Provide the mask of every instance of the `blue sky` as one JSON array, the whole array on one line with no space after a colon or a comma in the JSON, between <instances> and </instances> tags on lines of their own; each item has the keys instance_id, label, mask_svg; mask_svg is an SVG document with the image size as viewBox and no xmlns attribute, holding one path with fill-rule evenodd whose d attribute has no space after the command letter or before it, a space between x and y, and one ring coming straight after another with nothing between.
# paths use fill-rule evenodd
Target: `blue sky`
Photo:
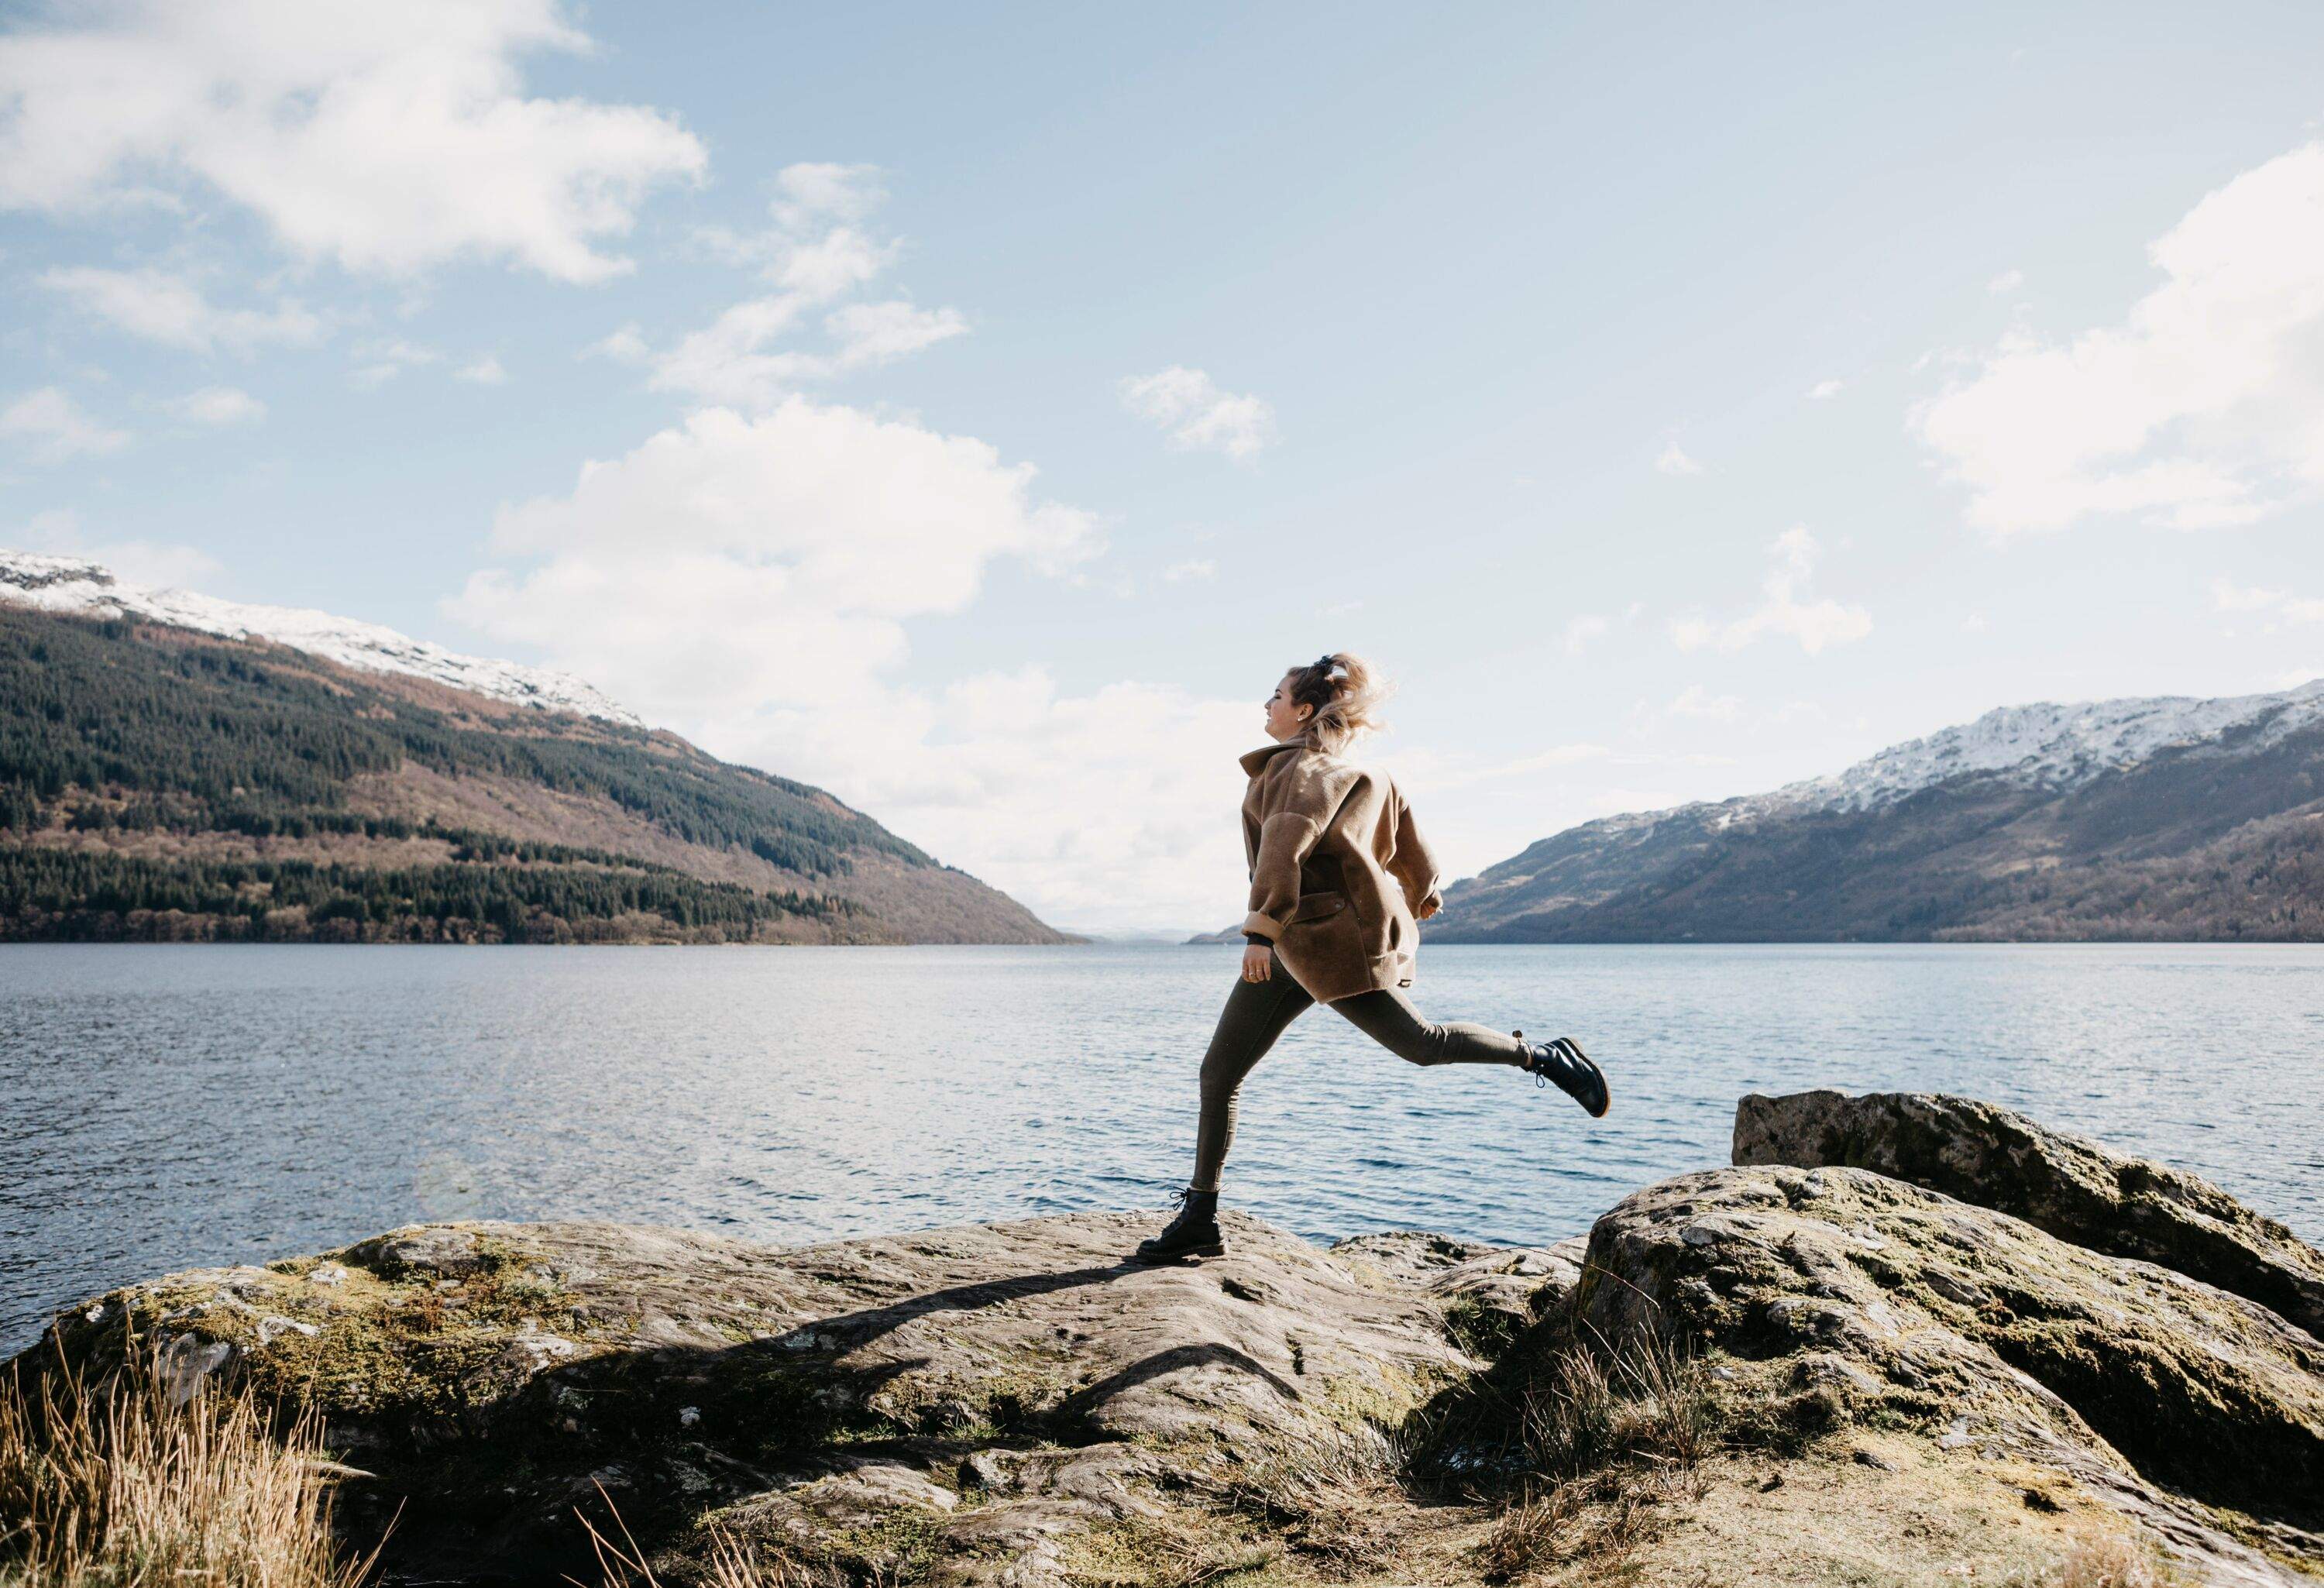
<instances>
[{"instance_id":1,"label":"blue sky","mask_svg":"<svg viewBox=\"0 0 2324 1588\"><path fill-rule=\"evenodd\" d=\"M1394 771L1457 875L1592 815L1766 789L2010 702L2273 688L2324 672L2324 14L2310 6L1674 7L556 7L518 1L359 9L248 0L240 5L6 8L0 60L0 543L110 557L125 575L364 617L467 650L567 667L720 753L821 783L1062 924L1110 930L1209 928L1241 913L1238 752L1261 741L1259 705L1285 665L1348 648L1397 679L1390 734L1359 751Z\"/></svg>"}]
</instances>

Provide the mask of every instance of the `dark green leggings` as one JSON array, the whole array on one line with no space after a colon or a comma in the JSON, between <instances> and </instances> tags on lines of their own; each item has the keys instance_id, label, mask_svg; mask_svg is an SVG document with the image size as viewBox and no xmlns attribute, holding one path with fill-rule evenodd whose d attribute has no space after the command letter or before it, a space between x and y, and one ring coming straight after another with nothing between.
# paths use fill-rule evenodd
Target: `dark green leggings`
<instances>
[{"instance_id":1,"label":"dark green leggings","mask_svg":"<svg viewBox=\"0 0 2324 1588\"><path fill-rule=\"evenodd\" d=\"M1314 1002L1271 952L1270 974L1263 981L1237 980L1204 1056L1201 1072L1201 1101L1193 1186L1214 1190L1234 1130L1238 1093L1242 1081L1293 1020ZM1420 1066L1462 1063L1522 1064L1526 1045L1516 1037L1470 1022L1435 1023L1420 1015L1400 989L1373 990L1333 1002L1328 1005L1397 1056Z\"/></svg>"}]
</instances>

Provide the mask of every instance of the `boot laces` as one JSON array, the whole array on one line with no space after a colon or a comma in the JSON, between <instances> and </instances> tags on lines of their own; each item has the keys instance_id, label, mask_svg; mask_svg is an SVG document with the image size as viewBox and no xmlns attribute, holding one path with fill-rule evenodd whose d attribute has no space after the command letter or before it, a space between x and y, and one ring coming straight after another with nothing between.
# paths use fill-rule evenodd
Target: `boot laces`
<instances>
[{"instance_id":1,"label":"boot laces","mask_svg":"<svg viewBox=\"0 0 2324 1588\"><path fill-rule=\"evenodd\" d=\"M1545 1088L1550 1083L1545 1063L1551 1052L1545 1044L1526 1043L1527 1055L1523 1064L1523 1068L1536 1079L1537 1089ZM1512 1029L1512 1037L1524 1041L1522 1029Z\"/></svg>"}]
</instances>

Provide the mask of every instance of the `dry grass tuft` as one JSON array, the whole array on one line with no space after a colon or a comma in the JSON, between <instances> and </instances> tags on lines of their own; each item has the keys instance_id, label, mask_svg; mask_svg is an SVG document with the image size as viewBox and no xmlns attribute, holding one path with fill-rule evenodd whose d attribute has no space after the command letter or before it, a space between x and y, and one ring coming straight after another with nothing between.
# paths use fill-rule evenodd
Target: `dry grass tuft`
<instances>
[{"instance_id":1,"label":"dry grass tuft","mask_svg":"<svg viewBox=\"0 0 2324 1588\"><path fill-rule=\"evenodd\" d=\"M1340 1576L1384 1570L1394 1556L1397 1534L1392 1512L1405 1498L1397 1480L1405 1454L1388 1435L1371 1424L1333 1430L1274 1448L1248 1463L1216 1496L1223 1509L1250 1519L1281 1539L1284 1546Z\"/></svg>"},{"instance_id":2,"label":"dry grass tuft","mask_svg":"<svg viewBox=\"0 0 2324 1588\"><path fill-rule=\"evenodd\" d=\"M1439 1459L1452 1438L1490 1450L1490 1428L1499 1424L1502 1454L1471 1468L1471 1493L1499 1507L1491 1529L1475 1549L1477 1568L1489 1582L1515 1581L1554 1565L1626 1554L1654 1536L1669 1504L1702 1492L1697 1469L1720 1445L1724 1417L1708 1366L1674 1343L1649 1336L1616 1347L1569 1338L1515 1366L1516 1373L1425 1435L1423 1447Z\"/></svg>"},{"instance_id":3,"label":"dry grass tuft","mask_svg":"<svg viewBox=\"0 0 2324 1588\"><path fill-rule=\"evenodd\" d=\"M2084 1538L2062 1562L2054 1588L2170 1588L2181 1581L2179 1574L2163 1562L2149 1548L2134 1540L2117 1536L2102 1536Z\"/></svg>"},{"instance_id":4,"label":"dry grass tuft","mask_svg":"<svg viewBox=\"0 0 2324 1588\"><path fill-rule=\"evenodd\" d=\"M1084 1534L1070 1546L1065 1578L1086 1588L1203 1588L1246 1574L1265 1573L1283 1558L1283 1546L1272 1538L1199 1534L1169 1522L1129 1516Z\"/></svg>"},{"instance_id":5,"label":"dry grass tuft","mask_svg":"<svg viewBox=\"0 0 2324 1588\"><path fill-rule=\"evenodd\" d=\"M374 1558L349 1561L334 1539L329 1519L329 1485L338 1473L325 1453L319 1419L310 1409L276 1428L248 1388L231 1394L206 1382L178 1396L152 1357L131 1353L125 1371L94 1387L66 1369L37 1376L28 1389L23 1367L10 1369L0 1387L0 1583L9 1588L78 1588L189 1581L217 1588L350 1588L366 1579Z\"/></svg>"},{"instance_id":6,"label":"dry grass tuft","mask_svg":"<svg viewBox=\"0 0 2324 1588\"><path fill-rule=\"evenodd\" d=\"M1481 1575L1492 1583L1515 1582L1550 1566L1591 1558L1600 1561L1624 1555L1651 1540L1660 1529L1668 1505L1702 1497L1705 1486L1691 1473L1675 1468L1651 1469L1615 1466L1518 1498L1501 1508L1489 1532L1472 1552Z\"/></svg>"},{"instance_id":7,"label":"dry grass tuft","mask_svg":"<svg viewBox=\"0 0 2324 1588\"><path fill-rule=\"evenodd\" d=\"M1508 1583L1531 1574L1554 1559L1562 1541L1570 1537L1577 1508L1570 1485L1559 1485L1542 1496L1508 1506L1497 1518L1489 1533L1476 1547L1473 1555L1483 1578L1491 1583Z\"/></svg>"},{"instance_id":8,"label":"dry grass tuft","mask_svg":"<svg viewBox=\"0 0 2324 1588\"><path fill-rule=\"evenodd\" d=\"M815 1579L794 1561L764 1554L760 1548L726 1533L712 1533L709 1549L699 1568L687 1574L687 1582L701 1588L809 1588ZM579 1518L590 1538L598 1565L601 1588L664 1588L601 1482L595 1488L622 1538L617 1544L583 1516Z\"/></svg>"},{"instance_id":9,"label":"dry grass tuft","mask_svg":"<svg viewBox=\"0 0 2324 1588\"><path fill-rule=\"evenodd\" d=\"M1519 1436L1530 1472L1560 1482L1581 1478L1622 1462L1693 1468L1709 1452L1719 1427L1718 1408L1702 1365L1669 1343L1651 1339L1609 1353L1574 1343L1554 1353L1520 1391Z\"/></svg>"}]
</instances>

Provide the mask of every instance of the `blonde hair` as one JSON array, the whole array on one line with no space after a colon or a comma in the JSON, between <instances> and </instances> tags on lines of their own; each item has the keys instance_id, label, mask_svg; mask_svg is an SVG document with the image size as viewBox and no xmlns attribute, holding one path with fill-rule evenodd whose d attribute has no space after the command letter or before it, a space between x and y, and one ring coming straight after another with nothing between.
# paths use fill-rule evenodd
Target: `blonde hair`
<instances>
[{"instance_id":1,"label":"blonde hair","mask_svg":"<svg viewBox=\"0 0 2324 1588\"><path fill-rule=\"evenodd\" d=\"M1334 652L1287 670L1289 699L1295 706L1304 704L1314 708L1307 725L1323 750L1336 753L1354 736L1383 731L1387 725L1378 715L1378 707L1393 691L1394 684L1377 676L1370 665L1352 653Z\"/></svg>"}]
</instances>

